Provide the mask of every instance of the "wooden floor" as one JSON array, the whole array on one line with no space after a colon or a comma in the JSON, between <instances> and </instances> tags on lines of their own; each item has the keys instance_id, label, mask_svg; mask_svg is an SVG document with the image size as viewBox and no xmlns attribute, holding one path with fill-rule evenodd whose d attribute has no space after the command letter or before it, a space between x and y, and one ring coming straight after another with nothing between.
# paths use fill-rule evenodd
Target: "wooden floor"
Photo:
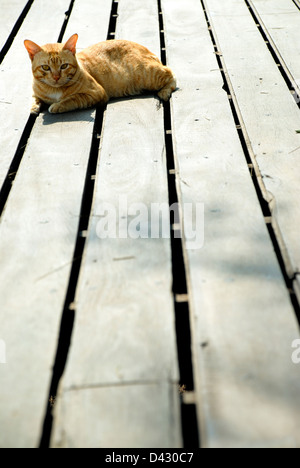
<instances>
[{"instance_id":1,"label":"wooden floor","mask_svg":"<svg viewBox=\"0 0 300 468\"><path fill-rule=\"evenodd\" d=\"M132 0L30 0L1 0L0 32L0 447L38 447L181 448L300 447L300 343L299 339L300 267L300 39L300 2L296 0ZM178 88L167 107L153 96L111 101L104 111L93 109L52 116L45 110L35 119L29 113L31 98L31 68L23 42L27 38L42 44L66 39L76 31L79 35L78 49L112 37L128 39L144 44L159 56L162 52L177 76ZM178 201L180 206L182 241L161 233L151 217L152 239L147 218L135 218L142 206L150 217L153 206L167 207L161 221L167 233L178 233L178 223L170 227L168 205ZM106 213L117 213L117 234L104 236L101 227Z\"/></svg>"}]
</instances>

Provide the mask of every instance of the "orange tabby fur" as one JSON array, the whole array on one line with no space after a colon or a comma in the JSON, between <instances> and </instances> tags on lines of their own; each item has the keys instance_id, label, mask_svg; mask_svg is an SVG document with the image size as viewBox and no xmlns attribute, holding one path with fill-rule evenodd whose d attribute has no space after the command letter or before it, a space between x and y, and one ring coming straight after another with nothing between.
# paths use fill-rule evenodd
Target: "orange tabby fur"
<instances>
[{"instance_id":1,"label":"orange tabby fur","mask_svg":"<svg viewBox=\"0 0 300 468\"><path fill-rule=\"evenodd\" d=\"M34 100L31 111L38 114L42 101L50 105L49 112L54 113L61 113L89 107L98 104L105 104L110 98L141 94L144 90L158 91L158 96L163 100L167 101L176 87L176 80L171 69L163 65L160 60L145 47L130 41L120 40L104 41L87 48L76 55L76 46L78 35L74 34L65 44L47 44L41 47L29 40L23 41L32 61L33 83L33 96Z\"/></svg>"}]
</instances>

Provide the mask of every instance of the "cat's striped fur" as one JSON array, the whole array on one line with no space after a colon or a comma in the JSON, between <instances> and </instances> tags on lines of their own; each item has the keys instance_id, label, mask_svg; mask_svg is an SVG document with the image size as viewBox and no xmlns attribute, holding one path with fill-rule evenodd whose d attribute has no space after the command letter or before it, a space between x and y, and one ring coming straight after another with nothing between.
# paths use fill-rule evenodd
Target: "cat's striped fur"
<instances>
[{"instance_id":1,"label":"cat's striped fur","mask_svg":"<svg viewBox=\"0 0 300 468\"><path fill-rule=\"evenodd\" d=\"M161 99L167 101L176 87L176 79L171 69L163 65L159 59L145 47L133 42L121 40L104 41L87 48L76 55L76 46L78 35L74 34L65 44L47 44L41 47L29 40L23 41L32 61L33 83L33 93L34 101L31 112L38 113L42 102L50 105L49 112L54 113L60 113L89 107L98 104L105 104L110 98L141 94L144 91L156 91Z\"/></svg>"}]
</instances>

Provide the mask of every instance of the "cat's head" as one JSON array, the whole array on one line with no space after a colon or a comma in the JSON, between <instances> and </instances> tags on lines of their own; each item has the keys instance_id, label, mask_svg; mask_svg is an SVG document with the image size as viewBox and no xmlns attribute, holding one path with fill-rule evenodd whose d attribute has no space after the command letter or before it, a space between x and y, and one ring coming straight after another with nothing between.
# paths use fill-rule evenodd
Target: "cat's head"
<instances>
[{"instance_id":1,"label":"cat's head","mask_svg":"<svg viewBox=\"0 0 300 468\"><path fill-rule=\"evenodd\" d=\"M75 34L64 44L47 44L41 47L35 43L29 40L25 40L24 44L29 54L32 64L32 70L35 79L47 85L54 87L59 87L71 84L73 78L78 68L78 63L76 59L76 44L79 36Z\"/></svg>"}]
</instances>

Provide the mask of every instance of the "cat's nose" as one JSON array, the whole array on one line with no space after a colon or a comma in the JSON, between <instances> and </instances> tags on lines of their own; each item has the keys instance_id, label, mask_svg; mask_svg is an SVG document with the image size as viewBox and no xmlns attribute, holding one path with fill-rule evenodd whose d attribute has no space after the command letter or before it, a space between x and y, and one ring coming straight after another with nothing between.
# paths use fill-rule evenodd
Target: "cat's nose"
<instances>
[{"instance_id":1,"label":"cat's nose","mask_svg":"<svg viewBox=\"0 0 300 468\"><path fill-rule=\"evenodd\" d=\"M54 80L57 81L60 79L60 75L53 75Z\"/></svg>"}]
</instances>

